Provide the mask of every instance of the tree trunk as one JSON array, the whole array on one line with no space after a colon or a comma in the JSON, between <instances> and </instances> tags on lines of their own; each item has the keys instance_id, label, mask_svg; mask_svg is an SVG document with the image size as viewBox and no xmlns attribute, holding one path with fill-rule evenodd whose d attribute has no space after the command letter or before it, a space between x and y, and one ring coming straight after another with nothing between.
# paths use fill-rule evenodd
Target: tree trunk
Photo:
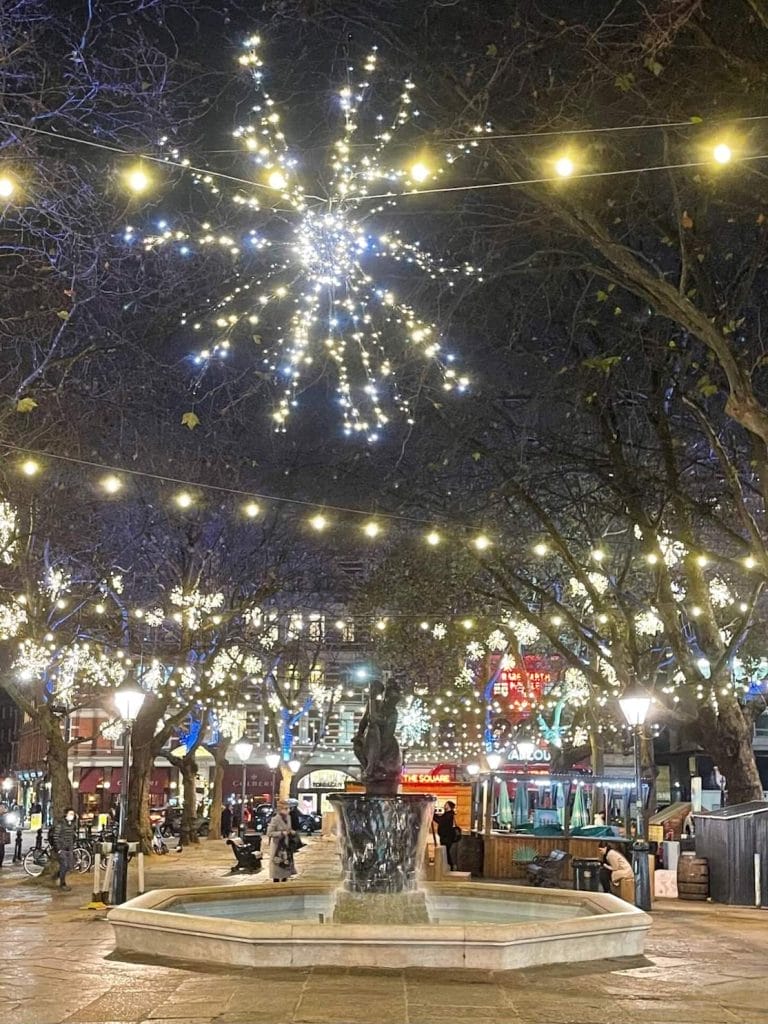
<instances>
[{"instance_id":1,"label":"tree trunk","mask_svg":"<svg viewBox=\"0 0 768 1024\"><path fill-rule=\"evenodd\" d=\"M280 761L280 778L278 795L279 799L285 800L289 799L291 783L293 775L285 761Z\"/></svg>"},{"instance_id":2,"label":"tree trunk","mask_svg":"<svg viewBox=\"0 0 768 1024\"><path fill-rule=\"evenodd\" d=\"M185 755L180 759L179 765L182 781L183 802L179 842L179 848L200 843L196 825L197 819L197 804L196 783L198 767L194 752Z\"/></svg>"},{"instance_id":3,"label":"tree trunk","mask_svg":"<svg viewBox=\"0 0 768 1024\"><path fill-rule=\"evenodd\" d=\"M647 726L642 729L640 740L640 759L642 776L649 786L649 790L645 813L646 826L649 816L655 813L657 808L656 795L656 782L658 771L655 762L655 757L652 737L648 733Z\"/></svg>"},{"instance_id":4,"label":"tree trunk","mask_svg":"<svg viewBox=\"0 0 768 1024\"><path fill-rule=\"evenodd\" d=\"M142 852L151 853L152 831L149 815L151 779L155 756L155 752L152 743L144 741L137 743L134 739L129 787L126 832L128 841L140 841Z\"/></svg>"},{"instance_id":5,"label":"tree trunk","mask_svg":"<svg viewBox=\"0 0 768 1024\"><path fill-rule=\"evenodd\" d=\"M209 838L214 839L221 839L221 819L223 804L223 786L224 770L227 763L226 755L229 743L229 739L222 739L216 746L209 748L215 763L212 791L212 796L210 812L210 827Z\"/></svg>"},{"instance_id":6,"label":"tree trunk","mask_svg":"<svg viewBox=\"0 0 768 1024\"><path fill-rule=\"evenodd\" d=\"M595 729L591 729L589 733L591 767L593 776L601 776L604 772L604 748L602 735Z\"/></svg>"},{"instance_id":7,"label":"tree trunk","mask_svg":"<svg viewBox=\"0 0 768 1024\"><path fill-rule=\"evenodd\" d=\"M696 737L705 752L709 753L726 779L727 787L727 801L729 805L758 800L763 800L763 789L756 763L753 747L753 725L733 696L721 696L716 710L709 707L703 709L695 726ZM727 679L722 685L730 685Z\"/></svg>"},{"instance_id":8,"label":"tree trunk","mask_svg":"<svg viewBox=\"0 0 768 1024\"><path fill-rule=\"evenodd\" d=\"M50 784L50 797L52 817L54 821L61 817L66 809L73 805L73 796L68 770L68 762L69 748L64 738L60 719L53 712L47 704L42 704L38 710L38 723L47 743L47 758L48 780Z\"/></svg>"}]
</instances>

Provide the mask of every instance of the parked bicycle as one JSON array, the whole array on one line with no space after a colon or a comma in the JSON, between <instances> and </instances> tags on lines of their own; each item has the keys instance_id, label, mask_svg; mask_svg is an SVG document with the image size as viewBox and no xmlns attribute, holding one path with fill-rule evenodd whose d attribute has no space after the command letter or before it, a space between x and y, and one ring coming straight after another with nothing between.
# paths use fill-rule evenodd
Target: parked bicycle
<instances>
[{"instance_id":1,"label":"parked bicycle","mask_svg":"<svg viewBox=\"0 0 768 1024\"><path fill-rule=\"evenodd\" d=\"M32 877L39 877L46 868L53 855L53 849L49 843L38 849L34 847L27 851L22 860L22 865L26 873ZM78 873L88 873L93 863L93 854L84 841L79 840L73 850L73 870Z\"/></svg>"}]
</instances>

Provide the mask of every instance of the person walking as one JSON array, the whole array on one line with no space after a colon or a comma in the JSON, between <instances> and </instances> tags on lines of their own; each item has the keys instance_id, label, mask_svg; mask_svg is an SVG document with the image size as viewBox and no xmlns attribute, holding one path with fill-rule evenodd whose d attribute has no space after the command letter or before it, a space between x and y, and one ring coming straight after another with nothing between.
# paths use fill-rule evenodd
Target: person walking
<instances>
[{"instance_id":1,"label":"person walking","mask_svg":"<svg viewBox=\"0 0 768 1024\"><path fill-rule=\"evenodd\" d=\"M233 824L233 819L232 810L229 804L227 804L222 808L220 825L221 837L224 839L228 839L232 832Z\"/></svg>"},{"instance_id":2,"label":"person walking","mask_svg":"<svg viewBox=\"0 0 768 1024\"><path fill-rule=\"evenodd\" d=\"M600 871L600 883L604 892L609 893L619 888L621 880L635 877L631 865L624 855L608 843L597 846L602 864Z\"/></svg>"},{"instance_id":3,"label":"person walking","mask_svg":"<svg viewBox=\"0 0 768 1024\"><path fill-rule=\"evenodd\" d=\"M455 802L446 799L442 812L435 815L438 837L440 841L440 845L446 847L448 866L451 871L456 871L455 845L462 832L455 822Z\"/></svg>"},{"instance_id":4,"label":"person walking","mask_svg":"<svg viewBox=\"0 0 768 1024\"><path fill-rule=\"evenodd\" d=\"M270 842L270 876L274 882L283 882L297 873L294 863L294 854L291 839L295 834L291 821L289 803L285 800L279 800L276 814L270 819L267 829L267 837Z\"/></svg>"},{"instance_id":5,"label":"person walking","mask_svg":"<svg viewBox=\"0 0 768 1024\"><path fill-rule=\"evenodd\" d=\"M74 848L77 835L76 815L74 809L70 807L65 810L63 815L54 825L52 837L52 844L57 856L59 867L57 876L60 889L65 892L71 891L71 887L66 882L67 873L73 869Z\"/></svg>"},{"instance_id":6,"label":"person walking","mask_svg":"<svg viewBox=\"0 0 768 1024\"><path fill-rule=\"evenodd\" d=\"M0 868L2 868L4 861L6 844L11 843L11 834L6 826L5 817L8 812L8 807L4 804L0 804Z\"/></svg>"}]
</instances>

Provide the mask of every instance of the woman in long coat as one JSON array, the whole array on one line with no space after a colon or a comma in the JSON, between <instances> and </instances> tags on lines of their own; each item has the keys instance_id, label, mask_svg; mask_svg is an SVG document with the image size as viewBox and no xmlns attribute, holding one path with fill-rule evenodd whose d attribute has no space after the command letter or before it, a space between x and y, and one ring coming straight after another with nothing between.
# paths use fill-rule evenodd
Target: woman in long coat
<instances>
[{"instance_id":1,"label":"woman in long coat","mask_svg":"<svg viewBox=\"0 0 768 1024\"><path fill-rule=\"evenodd\" d=\"M275 883L285 881L297 873L294 864L294 855L288 841L294 833L290 817L290 808L288 802L281 799L278 803L277 813L270 820L267 829L267 837L270 842L270 876Z\"/></svg>"}]
</instances>

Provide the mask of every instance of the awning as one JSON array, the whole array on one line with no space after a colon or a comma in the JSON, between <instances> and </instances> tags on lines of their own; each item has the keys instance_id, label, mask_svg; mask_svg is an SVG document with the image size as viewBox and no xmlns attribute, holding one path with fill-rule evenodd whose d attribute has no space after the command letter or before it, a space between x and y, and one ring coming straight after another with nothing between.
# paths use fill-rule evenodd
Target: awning
<instances>
[{"instance_id":1,"label":"awning","mask_svg":"<svg viewBox=\"0 0 768 1024\"><path fill-rule=\"evenodd\" d=\"M81 768L78 791L84 794L92 794L102 789L102 783L105 777L108 781L110 769L99 767L91 767L89 768Z\"/></svg>"}]
</instances>

